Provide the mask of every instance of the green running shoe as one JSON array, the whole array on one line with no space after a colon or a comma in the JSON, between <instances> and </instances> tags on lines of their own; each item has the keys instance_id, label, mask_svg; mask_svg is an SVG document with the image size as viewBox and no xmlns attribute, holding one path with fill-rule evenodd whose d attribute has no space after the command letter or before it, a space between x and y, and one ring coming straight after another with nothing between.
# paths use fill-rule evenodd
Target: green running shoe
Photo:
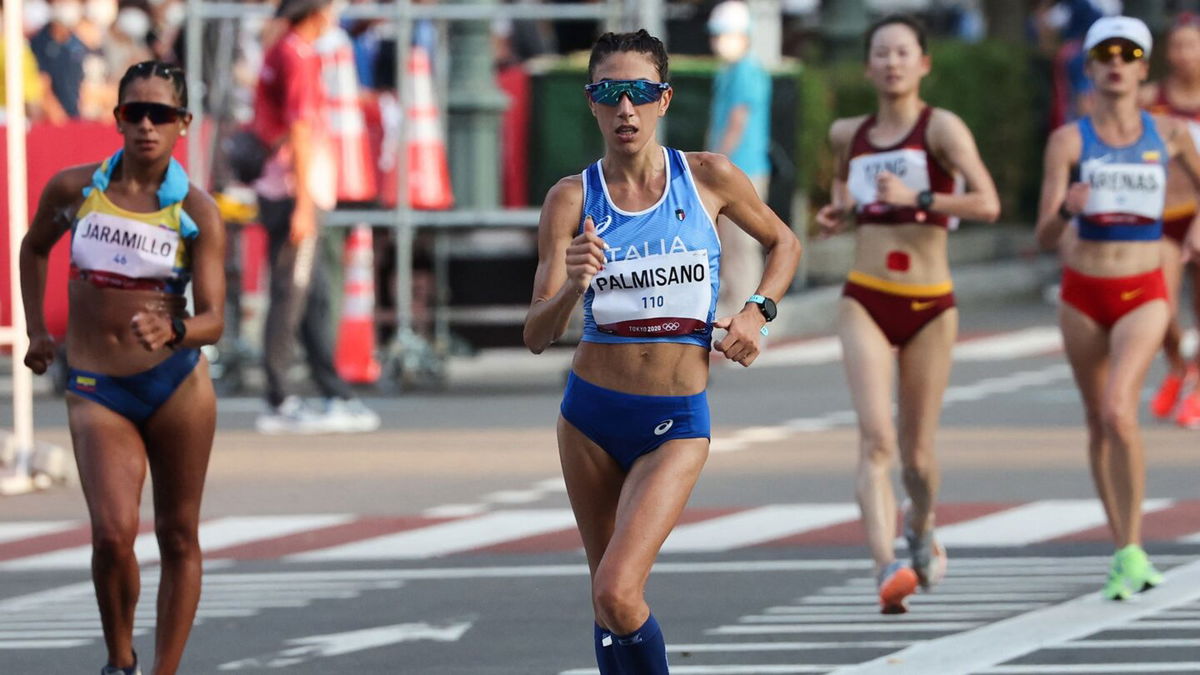
<instances>
[{"instance_id":1,"label":"green running shoe","mask_svg":"<svg viewBox=\"0 0 1200 675\"><path fill-rule=\"evenodd\" d=\"M1105 599L1117 601L1118 600L1127 600L1131 598L1133 594L1129 586L1127 577L1124 573L1124 568L1122 564L1122 556L1120 552L1116 552L1113 557L1107 581L1102 590L1102 594Z\"/></svg>"},{"instance_id":2,"label":"green running shoe","mask_svg":"<svg viewBox=\"0 0 1200 675\"><path fill-rule=\"evenodd\" d=\"M1146 553L1139 545L1131 544L1118 551L1115 557L1120 559L1120 565L1128 587L1135 592L1143 592L1161 584L1164 580L1162 573L1157 570L1150 561Z\"/></svg>"}]
</instances>

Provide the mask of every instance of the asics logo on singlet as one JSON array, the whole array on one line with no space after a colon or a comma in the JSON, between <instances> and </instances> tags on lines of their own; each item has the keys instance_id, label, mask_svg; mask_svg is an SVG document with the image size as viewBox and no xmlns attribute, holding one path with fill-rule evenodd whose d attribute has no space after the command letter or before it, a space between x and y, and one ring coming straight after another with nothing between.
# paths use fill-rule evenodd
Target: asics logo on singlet
<instances>
[{"instance_id":1,"label":"asics logo on singlet","mask_svg":"<svg viewBox=\"0 0 1200 675\"><path fill-rule=\"evenodd\" d=\"M606 231L612 225L612 215L610 214L603 219L597 222L593 219L595 226L595 233L599 235Z\"/></svg>"},{"instance_id":2,"label":"asics logo on singlet","mask_svg":"<svg viewBox=\"0 0 1200 675\"><path fill-rule=\"evenodd\" d=\"M654 429L654 435L661 436L665 434L672 428L673 424L673 419L668 419L657 425Z\"/></svg>"}]
</instances>

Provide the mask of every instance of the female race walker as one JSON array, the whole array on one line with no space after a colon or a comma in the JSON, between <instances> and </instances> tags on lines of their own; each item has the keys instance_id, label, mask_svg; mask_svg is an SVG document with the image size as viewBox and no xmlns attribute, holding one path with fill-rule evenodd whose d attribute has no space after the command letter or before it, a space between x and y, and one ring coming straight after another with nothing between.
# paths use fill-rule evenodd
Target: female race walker
<instances>
[{"instance_id":1,"label":"female race walker","mask_svg":"<svg viewBox=\"0 0 1200 675\"><path fill-rule=\"evenodd\" d=\"M1117 549L1103 595L1117 601L1158 584L1162 579L1140 546L1145 467L1138 423L1139 394L1149 366L1162 342L1170 313L1162 270L1162 220L1168 161L1177 159L1196 185L1200 176L1200 161L1184 120L1154 116L1138 109L1138 88L1149 72L1147 62L1152 44L1149 29L1138 19L1120 16L1099 19L1085 36L1086 71L1096 90L1093 114L1053 131L1047 144L1036 234L1041 247L1058 246L1063 263L1060 321L1066 352L1079 388L1086 416L1090 468ZM1192 228L1184 250L1184 258L1200 254L1200 228Z\"/></svg>"},{"instance_id":2,"label":"female race walker","mask_svg":"<svg viewBox=\"0 0 1200 675\"><path fill-rule=\"evenodd\" d=\"M642 595L652 563L684 507L709 452L710 420L705 392L713 327L728 331L714 346L729 359L748 367L756 358L766 322L775 317L775 301L787 290L799 260L800 244L788 228L758 197L749 179L720 154L682 152L661 146L654 140L658 118L666 114L673 94L668 79L668 57L660 40L642 32L601 36L592 50L586 92L606 145L605 156L580 174L562 179L548 192L539 224L539 263L523 339L533 353L540 353L562 335L581 297L584 305L584 331L564 393L557 432L564 478L591 569L596 656L602 675L656 675L668 672L663 636ZM713 321L718 291L720 245L713 222L719 214L731 218L769 251L762 281L738 314Z\"/></svg>"},{"instance_id":3,"label":"female race walker","mask_svg":"<svg viewBox=\"0 0 1200 675\"><path fill-rule=\"evenodd\" d=\"M1182 263L1182 253L1187 234L1197 216L1197 195L1196 190L1176 159L1168 165L1166 199L1163 217L1163 271L1171 307L1171 315L1163 345L1168 372L1151 403L1151 412L1160 419L1172 419L1181 426L1200 429L1200 387L1196 386L1200 373L1200 349L1190 364L1183 357L1180 347L1182 332L1180 319L1181 279L1186 268L1191 270L1193 316L1200 318L1200 266L1185 267ZM1200 16L1186 12L1171 23L1166 36L1166 59L1169 69L1168 75L1161 82L1148 84L1141 89L1141 102L1151 113L1174 116L1186 120L1195 145L1200 138Z\"/></svg>"},{"instance_id":4,"label":"female race walker","mask_svg":"<svg viewBox=\"0 0 1200 675\"><path fill-rule=\"evenodd\" d=\"M120 80L115 116L124 147L102 163L63 169L47 183L20 253L21 280L31 343L25 362L35 373L44 373L54 356L54 343L46 330L42 307L50 248L68 230L71 237L67 353L70 366L67 399L71 435L92 528L92 573L109 657L102 675L139 673L131 638L141 581L134 548L147 461L152 474L156 532L161 558L153 674L176 673L200 598L201 558L197 535L201 496L215 428L215 398L206 362L197 348L216 342L223 328L224 232L214 201L192 184L171 153L190 122L184 73L173 65L150 61L133 65ZM192 280L195 316L186 316L184 290Z\"/></svg>"},{"instance_id":5,"label":"female race walker","mask_svg":"<svg viewBox=\"0 0 1200 675\"><path fill-rule=\"evenodd\" d=\"M943 394L947 385L958 321L947 255L948 231L958 217L991 222L998 216L999 204L994 184L979 155L971 132L955 114L927 105L919 96L920 81L931 69L923 28L911 18L895 15L878 21L866 32L866 74L877 90L878 110L875 114L837 120L830 130L831 146L842 168L832 187L832 202L818 212L818 223L826 235L840 231L851 217L858 225L855 257L838 311L838 330L861 435L856 490L875 570L882 613L907 612L906 599L920 584L929 589L944 575L947 554L934 537L934 506L940 480L933 447ZM895 559L897 507L889 471L899 449L903 483L910 501L904 515L904 531L912 561L911 566ZM899 374L898 423L892 420L896 360ZM965 194L956 189L959 178L965 179Z\"/></svg>"}]
</instances>

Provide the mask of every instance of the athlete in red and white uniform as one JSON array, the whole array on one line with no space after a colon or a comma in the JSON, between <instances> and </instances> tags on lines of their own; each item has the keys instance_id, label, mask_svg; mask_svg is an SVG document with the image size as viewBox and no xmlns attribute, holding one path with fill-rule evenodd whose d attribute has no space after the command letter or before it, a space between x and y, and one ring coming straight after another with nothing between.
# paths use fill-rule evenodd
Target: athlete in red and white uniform
<instances>
[{"instance_id":1,"label":"athlete in red and white uniform","mask_svg":"<svg viewBox=\"0 0 1200 675\"><path fill-rule=\"evenodd\" d=\"M1170 299L1171 317L1163 343L1163 352L1169 370L1151 404L1152 413L1161 419L1173 418L1180 426L1200 429L1200 387L1195 386L1200 376L1200 348L1190 364L1180 350L1182 331L1179 317L1181 278L1185 269L1191 269L1193 293L1190 301L1195 317L1200 316L1200 265L1185 266L1181 261L1184 241L1197 216L1197 192L1177 161L1172 161L1168 168L1166 203L1163 216L1163 271ZM1154 114L1172 116L1186 120L1194 142L1200 145L1200 16L1184 12L1172 22L1167 34L1165 48L1168 74L1162 81L1145 85L1141 92L1141 105Z\"/></svg>"},{"instance_id":2,"label":"athlete in red and white uniform","mask_svg":"<svg viewBox=\"0 0 1200 675\"><path fill-rule=\"evenodd\" d=\"M857 494L879 585L881 609L884 613L906 612L905 598L921 584L929 588L945 572L945 552L933 537L934 507L939 482L933 440L950 369L950 356L958 327L947 254L948 231L958 217L992 222L999 214L999 201L991 177L982 162L971 132L954 113L929 106L919 97L919 84L931 68L923 29L909 17L895 16L883 19L867 30L867 73L877 90L878 110L874 115L837 120L830 130L832 149L843 167L832 188L832 202L817 214L824 235L836 233L852 219L858 223L855 260L839 307L838 324L846 368L861 431ZM905 515L904 531L912 557L912 566L895 560L897 508L889 471L898 452L901 458L903 482L911 504ZM891 417L897 366L899 371L898 422ZM961 176L966 192L956 189Z\"/></svg>"}]
</instances>

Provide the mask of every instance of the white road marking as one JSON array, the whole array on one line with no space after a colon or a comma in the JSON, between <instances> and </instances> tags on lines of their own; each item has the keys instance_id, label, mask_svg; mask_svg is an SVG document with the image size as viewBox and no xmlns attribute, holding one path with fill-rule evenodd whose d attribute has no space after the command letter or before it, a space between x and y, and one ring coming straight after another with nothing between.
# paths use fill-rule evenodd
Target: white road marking
<instances>
[{"instance_id":1,"label":"white road marking","mask_svg":"<svg viewBox=\"0 0 1200 675\"><path fill-rule=\"evenodd\" d=\"M322 515L295 515L238 517L220 518L202 523L199 530L200 544L203 550L213 550L320 528L343 524L352 520L355 516L340 514ZM37 570L90 569L92 549L90 544L15 559L0 564L0 570ZM143 533L135 539L135 553L141 565L159 561L158 544L154 533Z\"/></svg>"},{"instance_id":2,"label":"white road marking","mask_svg":"<svg viewBox=\"0 0 1200 675\"><path fill-rule=\"evenodd\" d=\"M1062 351L1063 345L1061 332L1057 326L1035 326L998 335L989 336L962 341L955 345L953 355L954 361L991 361L1008 360Z\"/></svg>"},{"instance_id":3,"label":"white road marking","mask_svg":"<svg viewBox=\"0 0 1200 675\"><path fill-rule=\"evenodd\" d=\"M866 621L857 623L852 623L817 625L795 624L767 625L725 625L705 632L709 635L757 635L776 634L857 632L864 631L887 632L943 632L956 631L974 628L981 624L977 621L883 621L873 622Z\"/></svg>"},{"instance_id":4,"label":"white road marking","mask_svg":"<svg viewBox=\"0 0 1200 675\"><path fill-rule=\"evenodd\" d=\"M16 541L33 537L42 536L72 529L79 526L80 522L70 521L29 521L27 522L18 522L0 523L0 544Z\"/></svg>"},{"instance_id":5,"label":"white road marking","mask_svg":"<svg viewBox=\"0 0 1200 675\"><path fill-rule=\"evenodd\" d=\"M1022 546L1102 525L1106 522L1102 506L1097 499L1080 500L1046 500L1033 502L959 523L939 527L937 532L939 540L950 549L956 546ZM1147 514L1169 507L1174 502L1166 499L1146 499L1142 511Z\"/></svg>"},{"instance_id":6,"label":"white road marking","mask_svg":"<svg viewBox=\"0 0 1200 675\"><path fill-rule=\"evenodd\" d=\"M736 548L753 545L805 531L858 519L858 508L849 504L811 504L802 507L795 505L774 505L755 508L690 524L677 526L667 539L661 549L663 553L717 551L725 551Z\"/></svg>"},{"instance_id":7,"label":"white road marking","mask_svg":"<svg viewBox=\"0 0 1200 675\"><path fill-rule=\"evenodd\" d=\"M1105 630L1111 630L1163 610L1189 603L1200 597L1200 562L1192 562L1166 572L1166 581L1152 592L1139 595L1136 602L1118 603L1103 600L1095 591L1069 602L1031 612L965 632L938 638L862 664L839 669L835 675L870 675L881 673L904 675L936 672L940 675L956 675L977 672L1022 656L1047 645L1061 643Z\"/></svg>"},{"instance_id":8,"label":"white road marking","mask_svg":"<svg viewBox=\"0 0 1200 675\"><path fill-rule=\"evenodd\" d=\"M671 673L678 675L793 675L813 673L826 673L837 665L754 665L750 666L739 665L735 666L671 666ZM561 672L560 675L597 675L597 669L581 668Z\"/></svg>"},{"instance_id":9,"label":"white road marking","mask_svg":"<svg viewBox=\"0 0 1200 675\"><path fill-rule=\"evenodd\" d=\"M438 626L424 622L400 624L286 640L286 644L293 646L273 654L228 662L219 666L219 671L286 668L319 658L335 656L406 642L418 641L457 642L471 627L473 622L467 621Z\"/></svg>"},{"instance_id":10,"label":"white road marking","mask_svg":"<svg viewBox=\"0 0 1200 675\"><path fill-rule=\"evenodd\" d=\"M769 607L763 610L764 614L776 615L822 613L829 614L833 613L860 616L863 610L860 606L846 606L841 599L826 598L821 598L823 604L812 604L797 606L779 606ZM962 603L939 603L934 600L926 602L920 595L910 598L910 605L914 607L918 606L924 611L940 613L946 611L955 611L963 608ZM1045 602L999 602L989 603L981 608L997 612L1027 610L1044 606Z\"/></svg>"},{"instance_id":11,"label":"white road marking","mask_svg":"<svg viewBox=\"0 0 1200 675\"><path fill-rule=\"evenodd\" d=\"M794 651L856 649L898 649L914 644L913 640L865 640L861 641L807 641L803 642L787 641L721 643L694 643L666 644L667 653L724 653L768 651Z\"/></svg>"},{"instance_id":12,"label":"white road marking","mask_svg":"<svg viewBox=\"0 0 1200 675\"><path fill-rule=\"evenodd\" d=\"M433 518L459 518L475 516L487 512L490 505L479 503L467 503L465 504L446 504L429 508L422 511L422 516Z\"/></svg>"},{"instance_id":13,"label":"white road marking","mask_svg":"<svg viewBox=\"0 0 1200 675\"><path fill-rule=\"evenodd\" d=\"M1045 675L1068 674L1098 675L1112 673L1173 673L1180 672L1195 673L1200 670L1200 661L1184 662L1173 662L1153 661L1144 663L1116 663L1066 664L1028 664L1000 666L983 670L978 672L989 675Z\"/></svg>"},{"instance_id":14,"label":"white road marking","mask_svg":"<svg viewBox=\"0 0 1200 675\"><path fill-rule=\"evenodd\" d=\"M1041 649L1063 650L1086 649L1115 649L1138 648L1146 649L1163 647L1167 648L1174 647L1197 647L1197 640L1193 638L1147 638L1145 639L1084 639L1070 641L1056 645L1046 646Z\"/></svg>"},{"instance_id":15,"label":"white road marking","mask_svg":"<svg viewBox=\"0 0 1200 675\"><path fill-rule=\"evenodd\" d=\"M319 561L410 559L441 556L576 526L573 514L569 509L526 510L497 512L473 518L438 524L402 532L374 537L346 544L289 556L285 560L308 562Z\"/></svg>"},{"instance_id":16,"label":"white road marking","mask_svg":"<svg viewBox=\"0 0 1200 675\"><path fill-rule=\"evenodd\" d=\"M863 608L856 608L858 615L852 615L848 613L821 613L807 614L801 613L780 615L776 614L758 615L747 615L740 618L740 622L748 624L782 624L787 623L804 624L808 623L841 624L847 627L855 627L863 618ZM959 611L940 611L936 613L938 620L971 620L995 618L994 615L1001 612L991 611L985 608L975 609L965 609L964 605L959 605ZM907 619L899 618L896 623L902 623Z\"/></svg>"}]
</instances>

